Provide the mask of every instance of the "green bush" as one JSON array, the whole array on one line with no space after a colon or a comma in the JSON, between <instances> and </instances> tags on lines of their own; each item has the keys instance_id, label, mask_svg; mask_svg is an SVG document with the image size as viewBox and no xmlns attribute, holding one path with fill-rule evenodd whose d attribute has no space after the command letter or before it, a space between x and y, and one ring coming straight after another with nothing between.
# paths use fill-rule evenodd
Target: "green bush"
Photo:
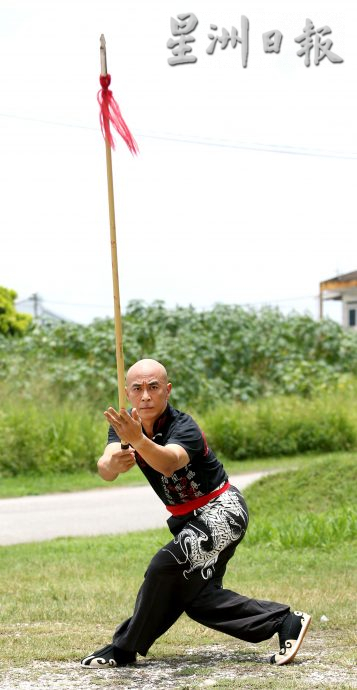
<instances>
[{"instance_id":1,"label":"green bush","mask_svg":"<svg viewBox=\"0 0 357 690\"><path fill-rule=\"evenodd\" d=\"M7 337L24 334L28 328L32 320L30 315L17 312L15 305L15 301L18 294L13 290L0 286L0 334Z\"/></svg>"},{"instance_id":2,"label":"green bush","mask_svg":"<svg viewBox=\"0 0 357 690\"><path fill-rule=\"evenodd\" d=\"M323 452L347 450L357 446L357 425L347 401L344 407L333 395L309 401L296 398L269 398L258 403L223 405L201 417L193 414L206 434L208 442L217 454L237 461L252 458L300 454L308 451ZM101 454L106 440L107 424L101 412L94 413L90 407L83 404L66 403L57 406L45 400L38 406L29 399L12 400L0 412L0 475L9 476L26 473L67 472L76 472L83 469L96 470L96 461Z\"/></svg>"},{"instance_id":3,"label":"green bush","mask_svg":"<svg viewBox=\"0 0 357 690\"><path fill-rule=\"evenodd\" d=\"M96 463L104 448L108 423L98 415L95 417L92 412L82 406L74 407L36 407L30 402L23 402L16 407L13 403L0 412L0 476L15 476L19 474L43 474L53 472L74 472L85 469L96 471Z\"/></svg>"},{"instance_id":4,"label":"green bush","mask_svg":"<svg viewBox=\"0 0 357 690\"><path fill-rule=\"evenodd\" d=\"M228 405L223 404L201 417L200 423L206 434L208 442L217 452L233 460L243 460L248 458L290 455L312 451L324 452L346 450L356 447L357 441L357 428L350 418L346 409L340 408L333 397L329 398L325 397L308 400L297 398L271 398L247 405L239 404Z\"/></svg>"}]
</instances>

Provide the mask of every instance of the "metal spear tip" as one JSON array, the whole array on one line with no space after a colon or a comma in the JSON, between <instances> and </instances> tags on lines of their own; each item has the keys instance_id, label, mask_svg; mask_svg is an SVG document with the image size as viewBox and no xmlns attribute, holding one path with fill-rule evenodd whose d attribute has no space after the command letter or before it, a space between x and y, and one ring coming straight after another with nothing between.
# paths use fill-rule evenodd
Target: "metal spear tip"
<instances>
[{"instance_id":1,"label":"metal spear tip","mask_svg":"<svg viewBox=\"0 0 357 690\"><path fill-rule=\"evenodd\" d=\"M107 70L106 49L106 43L105 39L104 34L101 34L100 39L100 51L101 69L101 73L102 77L107 75Z\"/></svg>"}]
</instances>

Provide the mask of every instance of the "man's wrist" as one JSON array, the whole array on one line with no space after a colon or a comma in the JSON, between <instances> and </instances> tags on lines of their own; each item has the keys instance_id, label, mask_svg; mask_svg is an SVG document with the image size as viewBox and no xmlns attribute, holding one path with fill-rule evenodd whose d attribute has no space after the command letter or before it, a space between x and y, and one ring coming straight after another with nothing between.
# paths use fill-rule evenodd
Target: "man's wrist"
<instances>
[{"instance_id":1,"label":"man's wrist","mask_svg":"<svg viewBox=\"0 0 357 690\"><path fill-rule=\"evenodd\" d=\"M143 433L141 437L138 441L136 441L133 446L139 453L145 443L146 438L145 437Z\"/></svg>"}]
</instances>

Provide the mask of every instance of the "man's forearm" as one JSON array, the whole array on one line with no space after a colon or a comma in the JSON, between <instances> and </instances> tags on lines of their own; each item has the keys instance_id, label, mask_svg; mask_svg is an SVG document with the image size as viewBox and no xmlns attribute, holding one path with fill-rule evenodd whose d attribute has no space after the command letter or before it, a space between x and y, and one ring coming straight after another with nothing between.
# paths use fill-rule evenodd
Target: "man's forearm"
<instances>
[{"instance_id":1,"label":"man's forearm","mask_svg":"<svg viewBox=\"0 0 357 690\"><path fill-rule=\"evenodd\" d=\"M108 444L101 458L97 462L98 472L103 479L107 481L113 481L121 474L131 469L135 464L135 457L133 448L125 449L125 450L121 448L121 444L116 442Z\"/></svg>"},{"instance_id":2,"label":"man's forearm","mask_svg":"<svg viewBox=\"0 0 357 690\"><path fill-rule=\"evenodd\" d=\"M166 476L169 477L178 469L184 466L188 463L188 458L183 457L173 448L169 446L159 446L144 435L134 446L137 451L144 460L154 469Z\"/></svg>"},{"instance_id":3,"label":"man's forearm","mask_svg":"<svg viewBox=\"0 0 357 690\"><path fill-rule=\"evenodd\" d=\"M119 476L119 471L113 468L111 461L111 459L103 456L98 460L97 466L100 477L106 481L113 481Z\"/></svg>"}]
</instances>

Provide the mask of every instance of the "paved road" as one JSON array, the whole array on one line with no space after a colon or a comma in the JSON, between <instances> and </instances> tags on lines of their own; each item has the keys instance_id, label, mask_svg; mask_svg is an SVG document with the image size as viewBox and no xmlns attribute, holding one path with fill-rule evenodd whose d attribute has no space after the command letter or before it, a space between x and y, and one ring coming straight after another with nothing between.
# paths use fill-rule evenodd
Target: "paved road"
<instances>
[{"instance_id":1,"label":"paved road","mask_svg":"<svg viewBox=\"0 0 357 690\"><path fill-rule=\"evenodd\" d=\"M149 486L98 489L78 492L4 499L0 501L0 545L6 545L46 540L66 536L91 536L103 534L116 534L165 526L168 512ZM230 481L241 490L267 473L262 471L230 477Z\"/></svg>"}]
</instances>

